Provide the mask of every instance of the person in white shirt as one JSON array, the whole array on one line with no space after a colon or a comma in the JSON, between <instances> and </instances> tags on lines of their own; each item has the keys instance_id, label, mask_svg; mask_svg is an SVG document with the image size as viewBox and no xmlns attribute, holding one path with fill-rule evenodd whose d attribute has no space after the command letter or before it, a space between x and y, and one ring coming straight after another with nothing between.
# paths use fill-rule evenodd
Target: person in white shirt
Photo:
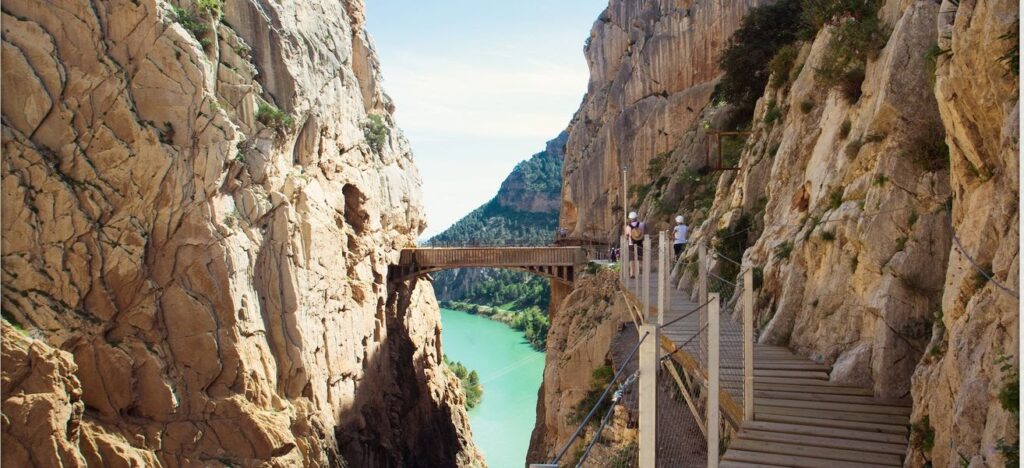
<instances>
[{"instance_id":1,"label":"person in white shirt","mask_svg":"<svg viewBox=\"0 0 1024 468\"><path fill-rule=\"evenodd\" d=\"M673 246L676 257L680 256L687 242L688 230L688 226L684 222L684 218L681 214L675 217L676 225L673 229L674 235L674 242Z\"/></svg>"}]
</instances>

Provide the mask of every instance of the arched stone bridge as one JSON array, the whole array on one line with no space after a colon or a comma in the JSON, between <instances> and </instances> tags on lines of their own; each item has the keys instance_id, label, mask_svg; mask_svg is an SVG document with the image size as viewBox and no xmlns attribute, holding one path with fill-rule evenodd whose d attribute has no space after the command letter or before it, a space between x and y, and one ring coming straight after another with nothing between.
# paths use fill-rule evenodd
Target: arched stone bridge
<instances>
[{"instance_id":1,"label":"arched stone bridge","mask_svg":"<svg viewBox=\"0 0 1024 468\"><path fill-rule=\"evenodd\" d=\"M572 284L575 280L577 272L587 261L587 255L582 247L560 247L538 246L536 247L452 247L438 248L432 247L409 249L402 249L398 265L392 265L389 272L389 279L393 282L403 281L435 271L458 268L497 268L523 270L567 284Z\"/></svg>"}]
</instances>

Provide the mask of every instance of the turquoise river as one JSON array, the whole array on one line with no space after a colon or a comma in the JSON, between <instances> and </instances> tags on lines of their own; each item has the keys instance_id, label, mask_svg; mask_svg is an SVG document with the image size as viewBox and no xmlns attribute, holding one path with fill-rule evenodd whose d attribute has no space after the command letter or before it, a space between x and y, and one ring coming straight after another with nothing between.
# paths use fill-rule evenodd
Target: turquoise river
<instances>
[{"instance_id":1,"label":"turquoise river","mask_svg":"<svg viewBox=\"0 0 1024 468\"><path fill-rule=\"evenodd\" d=\"M543 376L544 354L535 350L526 343L522 333L496 321L458 311L441 309L443 350L449 359L460 362L478 373L484 389L482 403L468 413L474 440L485 455L489 468L523 468L531 434L535 421L537 394Z\"/></svg>"}]
</instances>

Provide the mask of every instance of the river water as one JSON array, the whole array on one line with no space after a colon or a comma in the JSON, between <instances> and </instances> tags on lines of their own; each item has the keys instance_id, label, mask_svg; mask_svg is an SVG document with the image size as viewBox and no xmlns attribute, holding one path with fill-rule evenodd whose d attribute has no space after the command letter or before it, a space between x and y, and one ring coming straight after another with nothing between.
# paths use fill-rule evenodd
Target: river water
<instances>
[{"instance_id":1,"label":"river water","mask_svg":"<svg viewBox=\"0 0 1024 468\"><path fill-rule=\"evenodd\" d=\"M458 311L441 309L443 350L450 360L462 362L469 369L478 372L484 391L481 404L468 412L474 440L485 455L489 468L520 468L524 466L530 438L534 426L538 390L543 377L544 354L533 349L525 340L522 333L496 321Z\"/></svg>"}]
</instances>

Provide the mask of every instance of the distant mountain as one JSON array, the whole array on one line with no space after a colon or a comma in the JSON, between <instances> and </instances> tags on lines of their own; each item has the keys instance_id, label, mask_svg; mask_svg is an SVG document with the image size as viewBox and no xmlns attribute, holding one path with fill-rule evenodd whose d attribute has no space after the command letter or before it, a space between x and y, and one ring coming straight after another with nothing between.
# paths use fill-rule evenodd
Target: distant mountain
<instances>
[{"instance_id":1,"label":"distant mountain","mask_svg":"<svg viewBox=\"0 0 1024 468\"><path fill-rule=\"evenodd\" d=\"M562 132L558 137L547 142L546 149L519 163L501 185L495 197L428 241L428 245L547 245L553 241L557 227L561 200L561 171L567 132ZM549 288L547 281L525 272L489 269L459 269L439 272L434 277L434 288L439 301L456 301L521 311L534 306L546 312Z\"/></svg>"}]
</instances>

